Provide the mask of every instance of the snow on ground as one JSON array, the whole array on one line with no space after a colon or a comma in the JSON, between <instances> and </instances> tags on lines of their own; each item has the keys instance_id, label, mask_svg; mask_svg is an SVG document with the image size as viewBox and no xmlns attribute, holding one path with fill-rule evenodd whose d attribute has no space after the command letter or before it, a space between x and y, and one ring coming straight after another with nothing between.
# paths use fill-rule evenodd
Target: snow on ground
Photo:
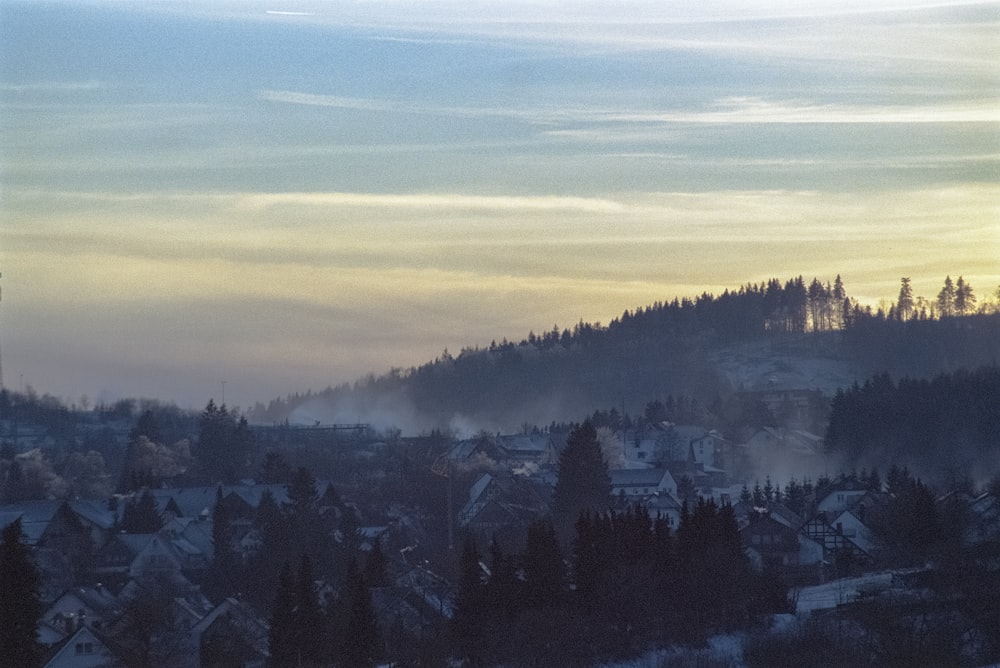
<instances>
[{"instance_id":1,"label":"snow on ground","mask_svg":"<svg viewBox=\"0 0 1000 668\"><path fill-rule=\"evenodd\" d=\"M872 593L886 589L892 586L893 572L889 571L869 573L859 577L838 579L819 585L799 588L795 591L796 601L796 612L800 614L809 613L814 611L832 609L842 604L852 602L857 599L860 595Z\"/></svg>"},{"instance_id":2,"label":"snow on ground","mask_svg":"<svg viewBox=\"0 0 1000 668\"><path fill-rule=\"evenodd\" d=\"M818 389L828 396L833 396L838 388L849 387L860 376L848 361L837 358L836 353L821 347L811 348L796 340L789 341L772 339L765 340L736 344L719 349L709 356L715 367L736 389L755 390L798 389Z\"/></svg>"},{"instance_id":3,"label":"snow on ground","mask_svg":"<svg viewBox=\"0 0 1000 668\"><path fill-rule=\"evenodd\" d=\"M745 639L742 634L724 634L709 638L707 648L673 647L649 651L639 657L618 662L601 664L599 668L649 668L699 666L724 666L728 668L743 668L743 644Z\"/></svg>"}]
</instances>

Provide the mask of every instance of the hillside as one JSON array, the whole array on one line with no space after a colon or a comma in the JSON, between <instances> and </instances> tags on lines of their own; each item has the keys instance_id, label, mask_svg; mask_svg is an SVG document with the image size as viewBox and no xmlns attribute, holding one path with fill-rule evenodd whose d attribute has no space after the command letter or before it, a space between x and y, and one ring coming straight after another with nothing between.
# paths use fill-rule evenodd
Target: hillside
<instances>
[{"instance_id":1,"label":"hillside","mask_svg":"<svg viewBox=\"0 0 1000 668\"><path fill-rule=\"evenodd\" d=\"M786 389L820 390L826 396L879 373L921 378L962 368L973 368L1000 360L1000 314L901 320L890 313L873 312L846 295L838 279L836 288L800 278L745 286L717 297L707 293L694 300L676 300L625 312L606 326L581 322L573 328L530 335L518 343L503 340L486 348L466 348L456 355L447 353L418 367L365 378L356 383L288 397L255 406L247 415L255 423L369 422L377 427L397 427L411 434L447 427L458 431L515 430L525 424L546 425L553 421L575 420L595 410L615 407L639 415L650 400L683 395L708 406L743 390Z\"/></svg>"}]
</instances>

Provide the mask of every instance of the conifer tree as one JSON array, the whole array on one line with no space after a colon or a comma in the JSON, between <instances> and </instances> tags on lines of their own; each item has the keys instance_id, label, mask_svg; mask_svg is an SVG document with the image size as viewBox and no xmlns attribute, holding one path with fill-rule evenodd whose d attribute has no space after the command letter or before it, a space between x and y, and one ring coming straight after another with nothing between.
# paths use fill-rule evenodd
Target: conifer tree
<instances>
[{"instance_id":1,"label":"conifer tree","mask_svg":"<svg viewBox=\"0 0 1000 668\"><path fill-rule=\"evenodd\" d=\"M380 636L371 596L356 562L352 557L348 565L347 596L348 615L341 653L341 665L361 668L374 665L380 654Z\"/></svg>"},{"instance_id":2,"label":"conifer tree","mask_svg":"<svg viewBox=\"0 0 1000 668\"><path fill-rule=\"evenodd\" d=\"M901 280L901 286L897 303L896 314L899 319L904 321L908 320L912 317L914 306L914 300L910 278L904 276Z\"/></svg>"},{"instance_id":3,"label":"conifer tree","mask_svg":"<svg viewBox=\"0 0 1000 668\"><path fill-rule=\"evenodd\" d=\"M215 504L213 510L212 539L213 543L213 559L206 583L208 589L217 600L234 593L240 564L232 545L233 530L232 525L232 512L222 493L221 484L217 489Z\"/></svg>"},{"instance_id":4,"label":"conifer tree","mask_svg":"<svg viewBox=\"0 0 1000 668\"><path fill-rule=\"evenodd\" d=\"M588 510L602 511L608 508L611 492L611 483L607 465L598 441L596 431L591 422L587 421L569 434L566 446L560 457L558 477L554 493L554 502L556 510L568 524L574 522L581 511Z\"/></svg>"},{"instance_id":5,"label":"conifer tree","mask_svg":"<svg viewBox=\"0 0 1000 668\"><path fill-rule=\"evenodd\" d=\"M321 664L324 660L322 643L325 637L325 619L320 607L316 591L312 562L307 554L301 555L295 591L295 621L298 650L301 664L308 666Z\"/></svg>"},{"instance_id":6,"label":"conifer tree","mask_svg":"<svg viewBox=\"0 0 1000 668\"><path fill-rule=\"evenodd\" d=\"M42 612L39 594L40 576L31 559L29 549L25 543L20 517L4 528L0 542L0 653L6 665L31 667L41 665L41 647L38 643L38 631L37 622Z\"/></svg>"},{"instance_id":7,"label":"conifer tree","mask_svg":"<svg viewBox=\"0 0 1000 668\"><path fill-rule=\"evenodd\" d=\"M953 282L949 274L946 278L942 289L937 296L937 302L938 312L941 317L949 317L955 315L955 300L956 294Z\"/></svg>"},{"instance_id":8,"label":"conifer tree","mask_svg":"<svg viewBox=\"0 0 1000 668\"><path fill-rule=\"evenodd\" d=\"M485 587L482 580L479 562L480 558L474 539L468 535L464 538L460 566L460 579L455 601L452 627L458 650L472 665L480 665L483 661L483 645L485 638L487 617Z\"/></svg>"},{"instance_id":9,"label":"conifer tree","mask_svg":"<svg viewBox=\"0 0 1000 668\"><path fill-rule=\"evenodd\" d=\"M525 552L521 561L524 575L524 599L527 606L539 608L555 606L561 603L566 574L564 563L552 523L537 520L528 527Z\"/></svg>"},{"instance_id":10,"label":"conifer tree","mask_svg":"<svg viewBox=\"0 0 1000 668\"><path fill-rule=\"evenodd\" d=\"M376 539L368 556L365 562L364 579L369 587L383 587L388 584L387 561L381 546L381 541Z\"/></svg>"},{"instance_id":11,"label":"conifer tree","mask_svg":"<svg viewBox=\"0 0 1000 668\"><path fill-rule=\"evenodd\" d=\"M280 573L277 591L271 610L271 614L269 622L269 665L275 668L298 665L298 654L296 646L295 589L290 564L285 562Z\"/></svg>"},{"instance_id":12,"label":"conifer tree","mask_svg":"<svg viewBox=\"0 0 1000 668\"><path fill-rule=\"evenodd\" d=\"M961 275L956 283L954 304L956 315L963 315L974 313L976 299L973 292L972 285L966 282Z\"/></svg>"},{"instance_id":13,"label":"conifer tree","mask_svg":"<svg viewBox=\"0 0 1000 668\"><path fill-rule=\"evenodd\" d=\"M163 527L163 520L157 508L156 502L150 490L146 487L138 498L127 503L123 511L122 526L123 530L128 533L155 533Z\"/></svg>"}]
</instances>

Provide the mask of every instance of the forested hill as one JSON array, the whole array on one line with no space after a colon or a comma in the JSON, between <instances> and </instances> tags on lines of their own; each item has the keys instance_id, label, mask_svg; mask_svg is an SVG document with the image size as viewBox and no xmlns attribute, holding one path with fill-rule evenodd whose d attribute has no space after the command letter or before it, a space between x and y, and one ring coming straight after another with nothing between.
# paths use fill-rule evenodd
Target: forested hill
<instances>
[{"instance_id":1,"label":"forested hill","mask_svg":"<svg viewBox=\"0 0 1000 668\"><path fill-rule=\"evenodd\" d=\"M886 311L873 311L848 295L838 276L833 284L801 278L747 285L717 296L706 293L695 299L675 299L626 312L606 325L580 322L572 328L530 334L518 343L505 340L485 348L466 348L456 355L447 353L419 367L368 377L355 383L275 400L247 411L251 422L364 422L413 430L453 426L458 418L466 428L515 429L526 423L545 425L554 420L575 419L596 409L617 406L639 414L649 400L682 394L708 404L741 389L763 389L776 383L789 389L821 389L831 397L836 388L884 372L902 376L924 377L944 371L978 366L1000 360L1000 313L938 317L931 311L893 305ZM780 371L808 369L820 364L827 370L821 382L807 372L781 375Z\"/></svg>"}]
</instances>

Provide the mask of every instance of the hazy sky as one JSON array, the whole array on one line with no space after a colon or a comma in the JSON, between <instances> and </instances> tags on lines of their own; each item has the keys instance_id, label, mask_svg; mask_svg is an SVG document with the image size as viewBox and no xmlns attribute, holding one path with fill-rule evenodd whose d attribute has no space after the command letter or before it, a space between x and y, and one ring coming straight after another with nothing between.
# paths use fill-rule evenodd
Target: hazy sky
<instances>
[{"instance_id":1,"label":"hazy sky","mask_svg":"<svg viewBox=\"0 0 1000 668\"><path fill-rule=\"evenodd\" d=\"M211 395L241 406L430 360L442 352L585 321L606 322L628 308L776 277L842 277L850 294L873 303L896 296L900 276L911 276L916 293L933 298L946 275L963 275L983 297L1000 285L1000 2L878 2L866 0L763 2L296 2L0 2L0 341L5 385L28 384L71 401L145 395L200 409Z\"/></svg>"}]
</instances>

